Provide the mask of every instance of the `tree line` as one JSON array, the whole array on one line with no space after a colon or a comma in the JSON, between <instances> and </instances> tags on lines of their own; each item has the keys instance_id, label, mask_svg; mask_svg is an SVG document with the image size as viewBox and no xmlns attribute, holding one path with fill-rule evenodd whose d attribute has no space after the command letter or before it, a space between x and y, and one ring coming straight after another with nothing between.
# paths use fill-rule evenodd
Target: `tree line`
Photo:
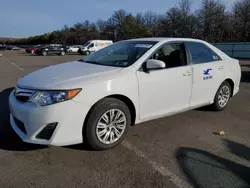
<instances>
[{"instance_id":1,"label":"tree line","mask_svg":"<svg viewBox=\"0 0 250 188\"><path fill-rule=\"evenodd\" d=\"M122 9L115 11L111 17L107 20L98 20L95 24L87 20L81 23L77 23L70 27L66 25L62 29L48 33L42 35L2 42L14 44L47 44L51 43L70 44L82 44L91 39L99 39L116 41L133 38L146 37L185 37L202 39L212 43L221 42L241 42L250 41L250 0L239 0L234 3L230 11L226 8L226 5L219 0L202 0L201 7L197 10L193 10L191 0L180 0L178 6L171 8L164 14L158 14L151 11L134 15Z\"/></svg>"}]
</instances>

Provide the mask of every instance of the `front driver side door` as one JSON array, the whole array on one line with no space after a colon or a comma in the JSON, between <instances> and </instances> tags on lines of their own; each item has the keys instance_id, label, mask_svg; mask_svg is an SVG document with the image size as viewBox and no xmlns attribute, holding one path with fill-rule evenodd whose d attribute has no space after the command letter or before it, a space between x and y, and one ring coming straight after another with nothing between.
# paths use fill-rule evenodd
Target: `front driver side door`
<instances>
[{"instance_id":1,"label":"front driver side door","mask_svg":"<svg viewBox=\"0 0 250 188\"><path fill-rule=\"evenodd\" d=\"M93 52L95 52L96 51L95 46L94 42L93 44L92 42L88 47L88 51Z\"/></svg>"},{"instance_id":2,"label":"front driver side door","mask_svg":"<svg viewBox=\"0 0 250 188\"><path fill-rule=\"evenodd\" d=\"M187 64L187 61L185 47L183 43L170 43L172 44L167 44L157 50L151 58L159 60L164 61L166 65L165 69L156 70L152 70L147 72L141 70L137 72L137 74L139 85L140 115L141 120L144 121L168 115L181 111L187 110L189 106L192 84L192 70L191 66Z\"/></svg>"}]
</instances>

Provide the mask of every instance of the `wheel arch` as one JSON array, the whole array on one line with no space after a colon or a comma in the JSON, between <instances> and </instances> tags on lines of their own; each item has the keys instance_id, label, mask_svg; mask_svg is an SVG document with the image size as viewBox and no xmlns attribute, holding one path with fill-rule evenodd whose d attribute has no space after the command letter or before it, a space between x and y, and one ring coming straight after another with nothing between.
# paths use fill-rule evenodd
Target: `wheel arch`
<instances>
[{"instance_id":1,"label":"wheel arch","mask_svg":"<svg viewBox=\"0 0 250 188\"><path fill-rule=\"evenodd\" d=\"M226 81L230 84L232 90L231 95L232 98L234 90L234 85L235 85L232 79L230 78L226 78L228 79L223 80L219 86L218 87L213 96L214 96L212 102L213 103L214 102L214 98L215 98L217 92L223 83Z\"/></svg>"},{"instance_id":2,"label":"wheel arch","mask_svg":"<svg viewBox=\"0 0 250 188\"><path fill-rule=\"evenodd\" d=\"M130 98L124 95L120 94L114 94L106 96L99 100L93 105L92 105L85 118L83 126L83 130L82 135L83 133L83 139L85 139L84 133L86 129L86 125L91 113L96 105L102 101L103 99L108 98L114 98L119 100L125 103L129 109L130 110L131 118L131 126L133 126L135 124L137 112L136 111L135 105L134 104Z\"/></svg>"},{"instance_id":3,"label":"wheel arch","mask_svg":"<svg viewBox=\"0 0 250 188\"><path fill-rule=\"evenodd\" d=\"M226 81L230 84L232 90L231 95L232 98L234 91L234 85L235 85L233 80L230 78L226 78L228 79L225 79L222 83Z\"/></svg>"}]
</instances>

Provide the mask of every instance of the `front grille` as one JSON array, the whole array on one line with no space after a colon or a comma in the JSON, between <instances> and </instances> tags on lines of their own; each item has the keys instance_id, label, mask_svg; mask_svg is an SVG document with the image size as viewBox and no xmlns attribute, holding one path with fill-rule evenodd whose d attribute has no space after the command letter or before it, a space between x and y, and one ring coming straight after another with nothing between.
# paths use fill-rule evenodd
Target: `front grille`
<instances>
[{"instance_id":1,"label":"front grille","mask_svg":"<svg viewBox=\"0 0 250 188\"><path fill-rule=\"evenodd\" d=\"M24 133L27 134L25 127L23 122L22 122L13 116L13 118L17 127Z\"/></svg>"},{"instance_id":2,"label":"front grille","mask_svg":"<svg viewBox=\"0 0 250 188\"><path fill-rule=\"evenodd\" d=\"M16 87L14 91L14 94L17 100L24 103L28 101L33 94L34 92L33 90L23 89Z\"/></svg>"},{"instance_id":3,"label":"front grille","mask_svg":"<svg viewBox=\"0 0 250 188\"><path fill-rule=\"evenodd\" d=\"M47 125L36 137L37 139L50 140L50 139L52 136L56 128L58 123L51 123Z\"/></svg>"}]
</instances>

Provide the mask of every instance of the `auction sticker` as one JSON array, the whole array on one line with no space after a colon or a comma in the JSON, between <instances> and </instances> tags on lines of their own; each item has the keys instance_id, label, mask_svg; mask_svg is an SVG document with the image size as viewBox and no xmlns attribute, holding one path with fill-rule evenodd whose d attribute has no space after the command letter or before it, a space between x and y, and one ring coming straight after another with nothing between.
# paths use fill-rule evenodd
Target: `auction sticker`
<instances>
[{"instance_id":1,"label":"auction sticker","mask_svg":"<svg viewBox=\"0 0 250 188\"><path fill-rule=\"evenodd\" d=\"M148 44L138 44L134 47L143 48L150 48L154 45Z\"/></svg>"}]
</instances>

